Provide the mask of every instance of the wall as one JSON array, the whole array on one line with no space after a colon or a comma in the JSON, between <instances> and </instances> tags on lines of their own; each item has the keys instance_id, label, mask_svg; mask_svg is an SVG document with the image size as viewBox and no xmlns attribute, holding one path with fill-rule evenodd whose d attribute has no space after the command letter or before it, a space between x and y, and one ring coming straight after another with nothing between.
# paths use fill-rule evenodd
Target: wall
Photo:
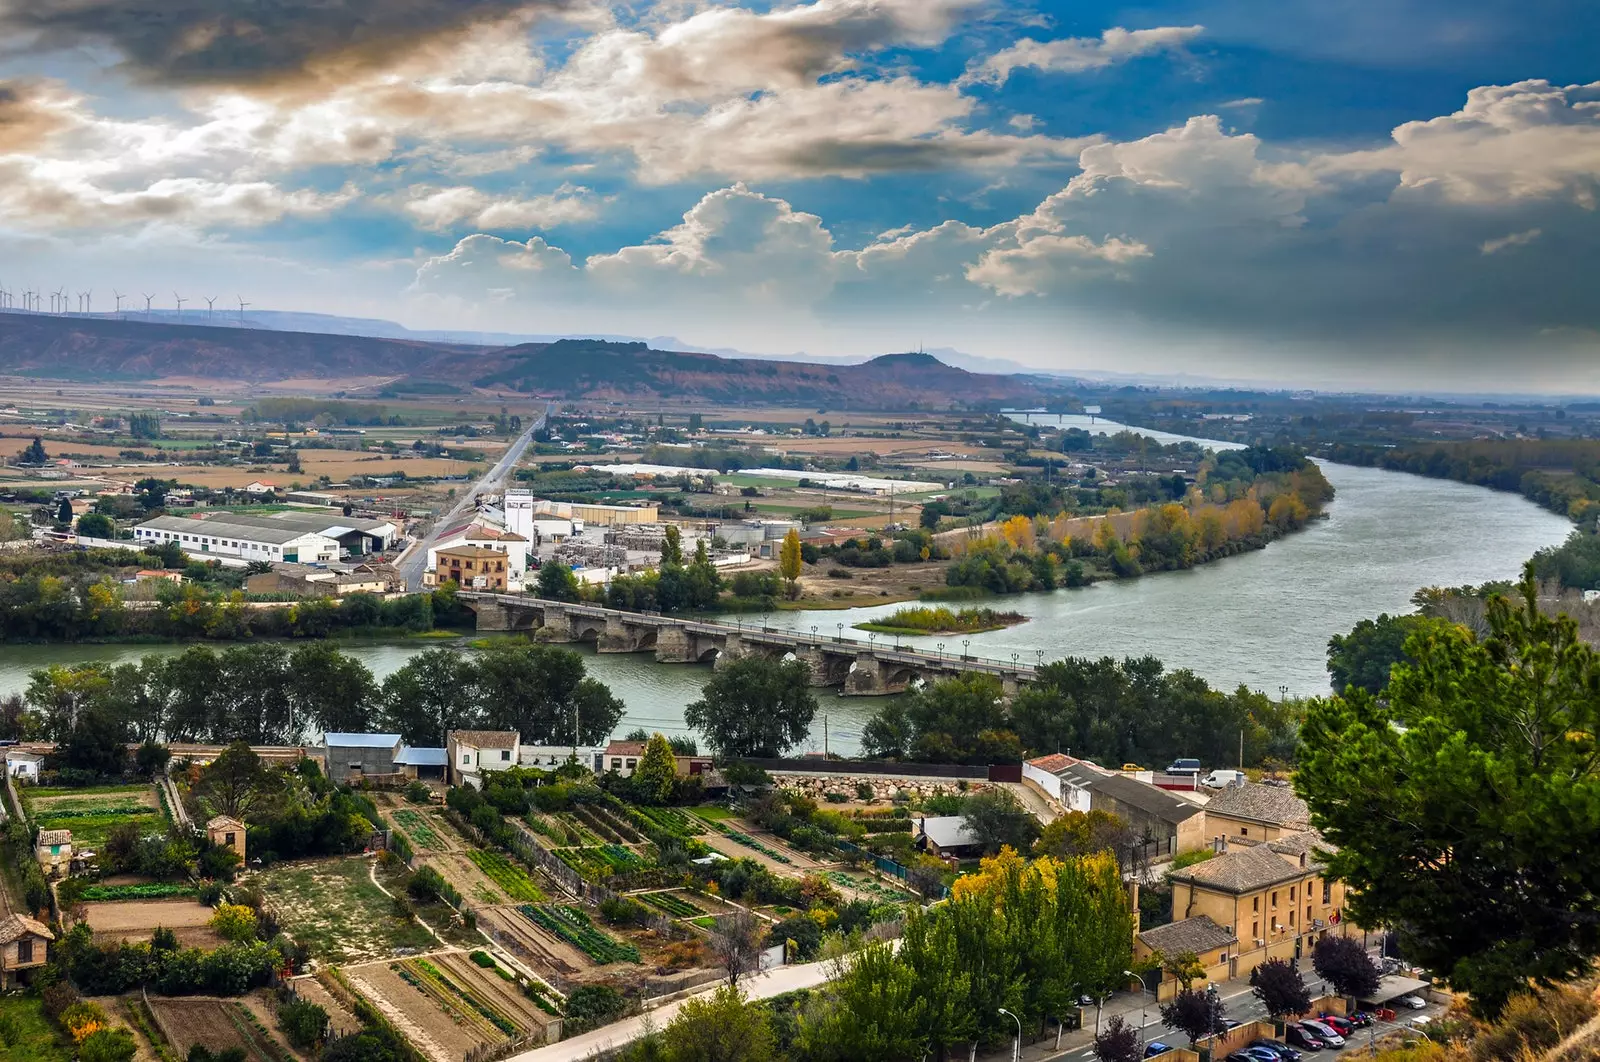
<instances>
[{"instance_id":1,"label":"wall","mask_svg":"<svg viewBox=\"0 0 1600 1062\"><path fill-rule=\"evenodd\" d=\"M843 793L852 801L857 801L856 786L861 783L871 787L874 801L885 802L892 800L896 794L902 792L918 799L940 794L984 792L994 787L986 781L893 777L878 775L825 775L772 773L773 782L779 787L800 792L826 805L825 794L829 792Z\"/></svg>"},{"instance_id":2,"label":"wall","mask_svg":"<svg viewBox=\"0 0 1600 1062\"><path fill-rule=\"evenodd\" d=\"M345 782L353 765L360 765L363 774L388 774L396 772L393 757L397 754L398 748L350 748L334 747L327 750L326 759L329 779L341 784Z\"/></svg>"},{"instance_id":3,"label":"wall","mask_svg":"<svg viewBox=\"0 0 1600 1062\"><path fill-rule=\"evenodd\" d=\"M1298 827L1286 827L1276 824L1270 824L1206 813L1206 834L1207 838L1225 835L1232 837L1244 837L1254 840L1268 841L1275 840L1287 833L1300 832Z\"/></svg>"}]
</instances>

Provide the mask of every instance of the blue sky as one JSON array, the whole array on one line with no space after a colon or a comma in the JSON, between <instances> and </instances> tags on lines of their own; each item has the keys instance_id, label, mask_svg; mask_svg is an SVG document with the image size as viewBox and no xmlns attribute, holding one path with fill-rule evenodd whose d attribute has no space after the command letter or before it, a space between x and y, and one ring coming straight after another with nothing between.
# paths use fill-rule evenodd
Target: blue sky
<instances>
[{"instance_id":1,"label":"blue sky","mask_svg":"<svg viewBox=\"0 0 1600 1062\"><path fill-rule=\"evenodd\" d=\"M1568 0L1447 3L1440 0L1013 4L966 0L818 0L802 4L600 3L593 0L273 0L243 8L226 0L0 0L0 287L94 289L99 309L118 291L247 298L254 306L394 318L414 327L673 335L692 346L864 355L916 346L950 347L1052 369L1201 374L1301 384L1599 391L1600 304L1587 291L1600 257L1600 9Z\"/></svg>"}]
</instances>

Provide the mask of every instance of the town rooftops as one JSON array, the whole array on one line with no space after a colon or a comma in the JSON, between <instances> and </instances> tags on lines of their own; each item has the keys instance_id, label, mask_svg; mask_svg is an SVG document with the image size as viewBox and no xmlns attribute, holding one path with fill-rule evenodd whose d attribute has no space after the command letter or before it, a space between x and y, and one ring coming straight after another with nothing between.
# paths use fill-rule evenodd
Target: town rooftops
<instances>
[{"instance_id":1,"label":"town rooftops","mask_svg":"<svg viewBox=\"0 0 1600 1062\"><path fill-rule=\"evenodd\" d=\"M1270 850L1285 856L1313 855L1318 851L1337 851L1336 847L1327 843L1318 831L1309 829L1283 835L1265 845Z\"/></svg>"},{"instance_id":2,"label":"town rooftops","mask_svg":"<svg viewBox=\"0 0 1600 1062\"><path fill-rule=\"evenodd\" d=\"M470 521L447 529L438 536L438 541L444 541L463 536L469 539L476 539L511 542L527 542L524 536L500 527L478 521Z\"/></svg>"},{"instance_id":3,"label":"town rooftops","mask_svg":"<svg viewBox=\"0 0 1600 1062\"><path fill-rule=\"evenodd\" d=\"M393 760L394 764L413 766L437 766L442 767L447 764L448 756L447 750L443 748L433 748L402 746L399 753Z\"/></svg>"},{"instance_id":4,"label":"town rooftops","mask_svg":"<svg viewBox=\"0 0 1600 1062\"><path fill-rule=\"evenodd\" d=\"M1210 859L1167 874L1171 882L1191 882L1195 886L1238 894L1255 892L1278 883L1304 877L1309 870L1264 847L1252 847L1225 851Z\"/></svg>"},{"instance_id":5,"label":"town rooftops","mask_svg":"<svg viewBox=\"0 0 1600 1062\"><path fill-rule=\"evenodd\" d=\"M1056 753L1036 758L1028 761L1029 765L1050 774L1054 774L1077 762L1071 757L1061 753Z\"/></svg>"},{"instance_id":6,"label":"town rooftops","mask_svg":"<svg viewBox=\"0 0 1600 1062\"><path fill-rule=\"evenodd\" d=\"M54 829L52 830L41 830L38 836L37 845L43 845L71 844L71 831L67 829Z\"/></svg>"},{"instance_id":7,"label":"town rooftops","mask_svg":"<svg viewBox=\"0 0 1600 1062\"><path fill-rule=\"evenodd\" d=\"M1211 815L1245 820L1270 825L1300 824L1309 823L1309 811L1305 802L1298 797L1290 787L1246 782L1240 785L1228 788L1210 798L1206 805L1206 812Z\"/></svg>"},{"instance_id":8,"label":"town rooftops","mask_svg":"<svg viewBox=\"0 0 1600 1062\"><path fill-rule=\"evenodd\" d=\"M505 560L505 553L490 548L473 545L460 545L440 548L436 551L438 556L471 559L494 560Z\"/></svg>"},{"instance_id":9,"label":"town rooftops","mask_svg":"<svg viewBox=\"0 0 1600 1062\"><path fill-rule=\"evenodd\" d=\"M1109 797L1163 821L1177 824L1203 812L1201 807L1159 788L1120 774L1098 774L1089 784L1092 791Z\"/></svg>"},{"instance_id":10,"label":"town rooftops","mask_svg":"<svg viewBox=\"0 0 1600 1062\"><path fill-rule=\"evenodd\" d=\"M519 744L518 732L510 731L476 730L456 730L450 732L450 737L459 745L464 745L480 749L492 748L499 749L511 749Z\"/></svg>"},{"instance_id":11,"label":"town rooftops","mask_svg":"<svg viewBox=\"0 0 1600 1062\"><path fill-rule=\"evenodd\" d=\"M401 734L371 733L327 733L324 737L324 745L328 748L381 748L394 749L400 742Z\"/></svg>"},{"instance_id":12,"label":"town rooftops","mask_svg":"<svg viewBox=\"0 0 1600 1062\"><path fill-rule=\"evenodd\" d=\"M14 914L0 921L0 944L8 944L20 939L26 935L34 935L49 941L55 939L54 934L44 925L29 916L21 914Z\"/></svg>"},{"instance_id":13,"label":"town rooftops","mask_svg":"<svg viewBox=\"0 0 1600 1062\"><path fill-rule=\"evenodd\" d=\"M917 820L919 833L941 849L975 845L979 843L977 838L968 825L965 817L957 815L921 818Z\"/></svg>"},{"instance_id":14,"label":"town rooftops","mask_svg":"<svg viewBox=\"0 0 1600 1062\"><path fill-rule=\"evenodd\" d=\"M1204 914L1141 931L1139 936L1145 945L1165 956L1174 957L1190 952L1200 954L1236 943L1237 935Z\"/></svg>"},{"instance_id":15,"label":"town rooftops","mask_svg":"<svg viewBox=\"0 0 1600 1062\"><path fill-rule=\"evenodd\" d=\"M233 817L225 815L217 815L208 821L206 825L209 831L224 831L228 830L243 831L247 829L246 824Z\"/></svg>"}]
</instances>

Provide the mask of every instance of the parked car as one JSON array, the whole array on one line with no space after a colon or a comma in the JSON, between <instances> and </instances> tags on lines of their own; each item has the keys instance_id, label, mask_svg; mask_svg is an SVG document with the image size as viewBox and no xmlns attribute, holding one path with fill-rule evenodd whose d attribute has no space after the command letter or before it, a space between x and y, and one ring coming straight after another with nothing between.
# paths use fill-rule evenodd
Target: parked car
<instances>
[{"instance_id":1,"label":"parked car","mask_svg":"<svg viewBox=\"0 0 1600 1062\"><path fill-rule=\"evenodd\" d=\"M1284 1043L1274 1040L1262 1039L1253 1042L1249 1047L1262 1049L1274 1054L1283 1062L1299 1062L1302 1056L1300 1052Z\"/></svg>"},{"instance_id":2,"label":"parked car","mask_svg":"<svg viewBox=\"0 0 1600 1062\"><path fill-rule=\"evenodd\" d=\"M1340 1035L1347 1038L1353 1035L1355 1025L1343 1016L1324 1013L1316 1019L1322 1024L1327 1025Z\"/></svg>"},{"instance_id":3,"label":"parked car","mask_svg":"<svg viewBox=\"0 0 1600 1062\"><path fill-rule=\"evenodd\" d=\"M1123 763L1120 769L1125 772L1138 772L1144 770L1141 766L1135 763Z\"/></svg>"},{"instance_id":4,"label":"parked car","mask_svg":"<svg viewBox=\"0 0 1600 1062\"><path fill-rule=\"evenodd\" d=\"M1400 997L1392 1002L1398 1005L1415 1010L1424 1009L1427 1005L1425 1000L1416 995L1409 994Z\"/></svg>"},{"instance_id":5,"label":"parked car","mask_svg":"<svg viewBox=\"0 0 1600 1062\"><path fill-rule=\"evenodd\" d=\"M1247 779L1242 771L1214 769L1200 781L1202 785L1213 788L1222 788L1237 783L1242 783Z\"/></svg>"},{"instance_id":6,"label":"parked car","mask_svg":"<svg viewBox=\"0 0 1600 1062\"><path fill-rule=\"evenodd\" d=\"M1223 1018L1222 1021L1223 1028L1226 1030L1231 1030L1237 1028L1241 1023L1235 1019Z\"/></svg>"},{"instance_id":7,"label":"parked car","mask_svg":"<svg viewBox=\"0 0 1600 1062\"><path fill-rule=\"evenodd\" d=\"M1282 1062L1280 1056L1275 1052L1269 1049L1252 1045L1247 1045L1234 1053L1243 1055L1255 1062Z\"/></svg>"},{"instance_id":8,"label":"parked car","mask_svg":"<svg viewBox=\"0 0 1600 1062\"><path fill-rule=\"evenodd\" d=\"M1146 1045L1144 1056L1147 1059L1155 1057L1173 1050L1171 1046L1159 1041L1153 1041Z\"/></svg>"},{"instance_id":9,"label":"parked car","mask_svg":"<svg viewBox=\"0 0 1600 1062\"><path fill-rule=\"evenodd\" d=\"M1342 1047L1345 1042L1343 1035L1330 1025L1314 1019L1308 1019L1300 1023L1303 1027L1307 1027L1321 1039L1327 1045L1331 1047Z\"/></svg>"},{"instance_id":10,"label":"parked car","mask_svg":"<svg viewBox=\"0 0 1600 1062\"><path fill-rule=\"evenodd\" d=\"M1196 758L1177 758L1168 765L1165 773L1172 775L1199 775L1201 768L1200 761Z\"/></svg>"},{"instance_id":11,"label":"parked car","mask_svg":"<svg viewBox=\"0 0 1600 1062\"><path fill-rule=\"evenodd\" d=\"M1285 1040L1289 1045L1311 1051L1319 1051L1325 1046L1322 1040L1315 1033L1303 1028L1297 1024L1290 1023L1285 1026Z\"/></svg>"}]
</instances>

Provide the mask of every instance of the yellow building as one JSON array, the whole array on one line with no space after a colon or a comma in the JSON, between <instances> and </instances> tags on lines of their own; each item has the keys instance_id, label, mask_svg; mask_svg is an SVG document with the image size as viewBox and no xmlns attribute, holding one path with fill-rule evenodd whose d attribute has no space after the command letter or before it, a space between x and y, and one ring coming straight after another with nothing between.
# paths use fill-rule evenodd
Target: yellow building
<instances>
[{"instance_id":1,"label":"yellow building","mask_svg":"<svg viewBox=\"0 0 1600 1062\"><path fill-rule=\"evenodd\" d=\"M1241 785L1231 786L1211 798L1205 806L1205 834L1208 839L1221 836L1252 841L1272 841L1286 834L1296 833L1309 829L1309 807L1286 785L1270 785L1247 782Z\"/></svg>"},{"instance_id":2,"label":"yellow building","mask_svg":"<svg viewBox=\"0 0 1600 1062\"><path fill-rule=\"evenodd\" d=\"M218 815L207 822L207 834L213 844L233 849L239 857L241 865L245 862L247 826L238 819L224 815Z\"/></svg>"},{"instance_id":3,"label":"yellow building","mask_svg":"<svg viewBox=\"0 0 1600 1062\"><path fill-rule=\"evenodd\" d=\"M1217 843L1220 850L1213 858L1171 873L1173 924L1140 933L1135 956L1142 957L1157 951L1171 959L1171 946L1180 939L1205 937L1206 952L1196 951L1206 968L1206 980L1222 980L1245 976L1268 958L1298 959L1326 934L1359 931L1344 919L1345 885L1326 876L1324 866L1313 857L1316 850L1328 847L1313 830L1280 835L1270 842L1229 841L1225 834ZM1167 999L1176 988L1166 976L1158 991ZM1221 928L1221 933L1206 933L1209 924ZM1224 934L1232 938L1232 944L1223 943Z\"/></svg>"}]
</instances>

